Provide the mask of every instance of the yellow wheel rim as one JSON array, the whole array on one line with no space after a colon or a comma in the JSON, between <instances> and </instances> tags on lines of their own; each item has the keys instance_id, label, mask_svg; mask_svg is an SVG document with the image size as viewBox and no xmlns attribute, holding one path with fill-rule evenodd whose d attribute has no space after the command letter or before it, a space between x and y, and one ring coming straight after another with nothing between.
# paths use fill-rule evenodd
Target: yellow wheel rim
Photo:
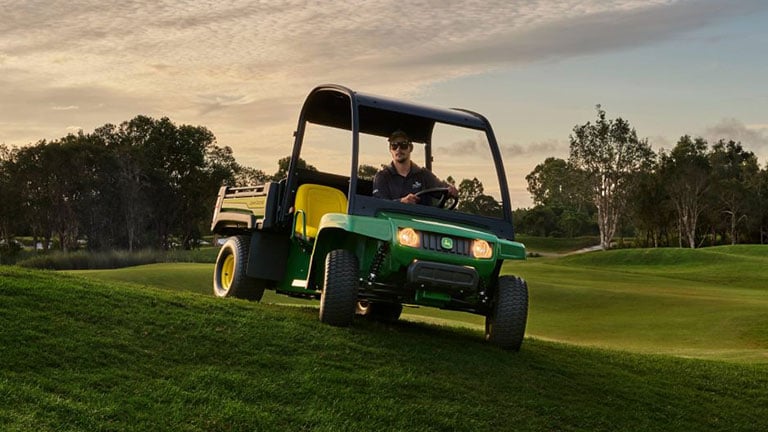
<instances>
[{"instance_id":1,"label":"yellow wheel rim","mask_svg":"<svg viewBox=\"0 0 768 432\"><path fill-rule=\"evenodd\" d=\"M221 280L222 286L225 290L229 290L231 286L234 276L235 260L233 255L228 255L225 259L222 266L222 270Z\"/></svg>"}]
</instances>

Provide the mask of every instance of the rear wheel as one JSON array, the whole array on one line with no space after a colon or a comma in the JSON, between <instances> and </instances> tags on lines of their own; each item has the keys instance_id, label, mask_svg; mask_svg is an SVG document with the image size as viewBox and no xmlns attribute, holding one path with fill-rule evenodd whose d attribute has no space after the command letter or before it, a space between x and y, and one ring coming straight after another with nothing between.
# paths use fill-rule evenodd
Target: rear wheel
<instances>
[{"instance_id":1,"label":"rear wheel","mask_svg":"<svg viewBox=\"0 0 768 432\"><path fill-rule=\"evenodd\" d=\"M260 301L263 295L265 287L265 282L247 276L246 271L250 241L250 236L241 235L232 237L223 245L218 255L215 267L213 282L214 294L218 297L234 297L256 301Z\"/></svg>"},{"instance_id":2,"label":"rear wheel","mask_svg":"<svg viewBox=\"0 0 768 432\"><path fill-rule=\"evenodd\" d=\"M512 276L501 276L498 281L498 288L494 306L492 310L486 317L486 327L485 332L486 340L506 350L518 351L522 343L526 328L528 305L528 290L526 282L520 278Z\"/></svg>"},{"instance_id":3,"label":"rear wheel","mask_svg":"<svg viewBox=\"0 0 768 432\"><path fill-rule=\"evenodd\" d=\"M352 252L340 249L329 252L326 257L325 266L324 286L321 298L319 317L321 322L336 326L348 326L353 320L356 308L358 289L358 259Z\"/></svg>"}]
</instances>

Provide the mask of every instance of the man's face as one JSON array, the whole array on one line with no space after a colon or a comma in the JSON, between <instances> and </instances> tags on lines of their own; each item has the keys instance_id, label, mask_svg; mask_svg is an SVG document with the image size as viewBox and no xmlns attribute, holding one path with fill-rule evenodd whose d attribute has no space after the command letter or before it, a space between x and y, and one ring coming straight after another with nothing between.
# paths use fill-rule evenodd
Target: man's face
<instances>
[{"instance_id":1,"label":"man's face","mask_svg":"<svg viewBox=\"0 0 768 432\"><path fill-rule=\"evenodd\" d=\"M403 138L398 138L390 142L390 151L392 155L392 159L399 163L405 162L409 160L412 151L412 147L411 143L407 140Z\"/></svg>"}]
</instances>

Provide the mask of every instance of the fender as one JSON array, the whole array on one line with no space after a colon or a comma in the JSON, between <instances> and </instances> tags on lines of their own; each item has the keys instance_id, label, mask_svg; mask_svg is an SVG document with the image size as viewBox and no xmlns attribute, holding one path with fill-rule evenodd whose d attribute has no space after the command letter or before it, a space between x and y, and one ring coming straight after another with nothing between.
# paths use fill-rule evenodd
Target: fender
<instances>
[{"instance_id":1,"label":"fender","mask_svg":"<svg viewBox=\"0 0 768 432\"><path fill-rule=\"evenodd\" d=\"M367 237L390 242L393 238L393 233L392 223L387 219L383 219L364 216L359 216L337 213L330 213L323 216L320 221L317 239L323 238L323 229L335 228L340 229L346 232L353 233Z\"/></svg>"},{"instance_id":2,"label":"fender","mask_svg":"<svg viewBox=\"0 0 768 432\"><path fill-rule=\"evenodd\" d=\"M332 250L342 248L355 250L380 241L393 242L393 229L391 220L364 216L359 216L337 213L328 213L321 218L310 261L307 287L312 286L314 280L318 277L322 278L324 267L324 260L327 253Z\"/></svg>"},{"instance_id":3,"label":"fender","mask_svg":"<svg viewBox=\"0 0 768 432\"><path fill-rule=\"evenodd\" d=\"M522 243L501 239L498 240L499 248L499 253L498 258L501 259L526 260L526 255L525 247Z\"/></svg>"}]
</instances>

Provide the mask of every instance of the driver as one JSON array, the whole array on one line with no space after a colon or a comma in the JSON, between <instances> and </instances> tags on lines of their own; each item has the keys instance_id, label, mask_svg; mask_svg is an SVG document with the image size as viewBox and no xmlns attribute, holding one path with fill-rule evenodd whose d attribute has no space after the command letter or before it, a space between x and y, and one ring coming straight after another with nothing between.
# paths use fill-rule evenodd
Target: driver
<instances>
[{"instance_id":1,"label":"driver","mask_svg":"<svg viewBox=\"0 0 768 432\"><path fill-rule=\"evenodd\" d=\"M392 161L390 165L385 167L376 173L373 182L373 197L391 200L398 200L403 203L412 204L419 203L420 197L414 195L423 190L439 187L447 187L450 197L458 198L458 191L454 186L438 179L435 175L428 170L420 167L410 160L413 149L413 145L407 134L401 130L396 130L389 137L389 145Z\"/></svg>"}]
</instances>

